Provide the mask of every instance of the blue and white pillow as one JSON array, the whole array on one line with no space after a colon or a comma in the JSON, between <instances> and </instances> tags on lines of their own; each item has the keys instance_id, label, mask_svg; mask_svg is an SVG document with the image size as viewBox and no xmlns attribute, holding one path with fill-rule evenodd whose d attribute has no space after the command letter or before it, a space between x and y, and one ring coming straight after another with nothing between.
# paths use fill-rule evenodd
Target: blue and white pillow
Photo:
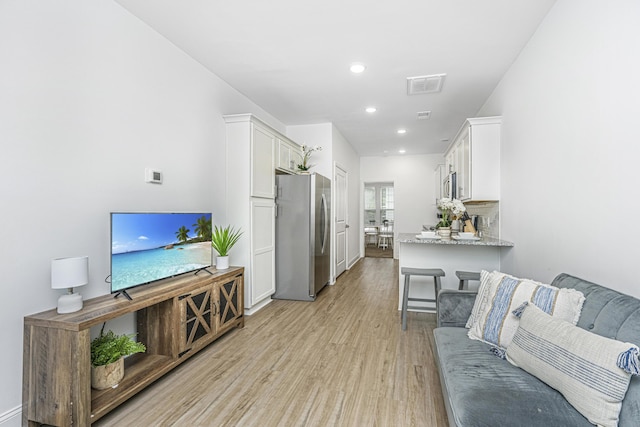
<instances>
[{"instance_id":1,"label":"blue and white pillow","mask_svg":"<svg viewBox=\"0 0 640 427\"><path fill-rule=\"evenodd\" d=\"M505 354L508 361L530 373L561 393L571 405L591 422L603 426L617 426L622 403L628 388L632 374L640 373L639 350L636 345L618 341L595 334L550 316L533 305L528 305L522 312L518 328Z\"/></svg>"},{"instance_id":2,"label":"blue and white pillow","mask_svg":"<svg viewBox=\"0 0 640 427\"><path fill-rule=\"evenodd\" d=\"M504 350L508 347L518 326L519 319L510 313L524 302L530 302L552 316L571 323L575 325L579 319L585 295L574 289L559 288L531 280L518 278L499 272L494 271L487 276L483 287L482 282L472 313L472 323L468 332L469 338L479 340Z\"/></svg>"}]
</instances>

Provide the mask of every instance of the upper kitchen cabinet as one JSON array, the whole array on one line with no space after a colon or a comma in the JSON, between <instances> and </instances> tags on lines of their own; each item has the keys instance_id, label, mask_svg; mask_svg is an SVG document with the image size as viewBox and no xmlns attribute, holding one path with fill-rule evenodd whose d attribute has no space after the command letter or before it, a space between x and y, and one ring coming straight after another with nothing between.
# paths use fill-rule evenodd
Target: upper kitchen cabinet
<instances>
[{"instance_id":1,"label":"upper kitchen cabinet","mask_svg":"<svg viewBox=\"0 0 640 427\"><path fill-rule=\"evenodd\" d=\"M457 184L457 198L463 201L487 201L500 200L500 150L501 128L501 117L467 118L445 154L446 171L450 173L455 172Z\"/></svg>"},{"instance_id":2,"label":"upper kitchen cabinet","mask_svg":"<svg viewBox=\"0 0 640 427\"><path fill-rule=\"evenodd\" d=\"M248 196L275 199L275 164L274 157L275 145L277 137L275 131L251 114L225 115L224 119L227 124L227 153L228 179L233 178L231 182L235 187L249 190Z\"/></svg>"},{"instance_id":3,"label":"upper kitchen cabinet","mask_svg":"<svg viewBox=\"0 0 640 427\"><path fill-rule=\"evenodd\" d=\"M435 204L437 204L439 200L443 197L443 184L445 177L445 164L438 164L434 171L434 186Z\"/></svg>"},{"instance_id":4,"label":"upper kitchen cabinet","mask_svg":"<svg viewBox=\"0 0 640 427\"><path fill-rule=\"evenodd\" d=\"M301 162L301 147L297 144L290 140L281 136L277 138L277 142L276 169L290 173L296 173L297 168L297 164Z\"/></svg>"},{"instance_id":5,"label":"upper kitchen cabinet","mask_svg":"<svg viewBox=\"0 0 640 427\"><path fill-rule=\"evenodd\" d=\"M251 122L250 153L250 188L252 197L267 198L271 199L275 198L274 150L276 141L276 136L266 128L255 122Z\"/></svg>"}]
</instances>

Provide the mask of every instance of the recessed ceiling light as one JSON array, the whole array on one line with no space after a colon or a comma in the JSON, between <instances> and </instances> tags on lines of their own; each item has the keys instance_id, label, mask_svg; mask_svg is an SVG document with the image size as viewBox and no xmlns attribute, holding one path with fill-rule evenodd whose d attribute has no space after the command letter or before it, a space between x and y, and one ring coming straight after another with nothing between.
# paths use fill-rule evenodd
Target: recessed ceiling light
<instances>
[{"instance_id":1,"label":"recessed ceiling light","mask_svg":"<svg viewBox=\"0 0 640 427\"><path fill-rule=\"evenodd\" d=\"M398 151L401 155L402 154L406 153L406 150L405 149L401 149Z\"/></svg>"},{"instance_id":2,"label":"recessed ceiling light","mask_svg":"<svg viewBox=\"0 0 640 427\"><path fill-rule=\"evenodd\" d=\"M365 111L369 113L373 113L377 111L378 110L374 107L367 107Z\"/></svg>"},{"instance_id":3,"label":"recessed ceiling light","mask_svg":"<svg viewBox=\"0 0 640 427\"><path fill-rule=\"evenodd\" d=\"M406 134L407 130L405 129L398 129L397 132L399 134Z\"/></svg>"},{"instance_id":4,"label":"recessed ceiling light","mask_svg":"<svg viewBox=\"0 0 640 427\"><path fill-rule=\"evenodd\" d=\"M364 72L366 68L366 66L360 63L355 63L351 65L350 70L353 73L358 74Z\"/></svg>"}]
</instances>

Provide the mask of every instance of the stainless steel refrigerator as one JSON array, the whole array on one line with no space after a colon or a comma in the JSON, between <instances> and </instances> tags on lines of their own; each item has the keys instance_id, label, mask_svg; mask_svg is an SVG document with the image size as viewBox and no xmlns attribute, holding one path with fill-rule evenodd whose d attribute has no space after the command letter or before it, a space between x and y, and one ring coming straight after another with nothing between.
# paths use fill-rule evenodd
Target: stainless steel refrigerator
<instances>
[{"instance_id":1,"label":"stainless steel refrigerator","mask_svg":"<svg viewBox=\"0 0 640 427\"><path fill-rule=\"evenodd\" d=\"M272 298L308 301L314 301L318 293L330 280L330 216L331 184L329 179L321 175L315 173L307 175L276 175L277 190L276 205L276 291Z\"/></svg>"}]
</instances>

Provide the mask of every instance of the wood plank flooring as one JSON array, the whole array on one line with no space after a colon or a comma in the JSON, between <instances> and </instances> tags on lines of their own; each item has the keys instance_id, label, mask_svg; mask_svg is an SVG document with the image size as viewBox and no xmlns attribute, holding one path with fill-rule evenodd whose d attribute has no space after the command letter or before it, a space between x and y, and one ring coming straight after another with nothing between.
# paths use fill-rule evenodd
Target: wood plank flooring
<instances>
[{"instance_id":1,"label":"wood plank flooring","mask_svg":"<svg viewBox=\"0 0 640 427\"><path fill-rule=\"evenodd\" d=\"M398 262L387 258L363 258L353 267L341 275L334 286L326 287L314 302L276 300L252 316L247 316L244 328L231 332L93 425L98 426L350 426L426 426L443 427L448 425L432 350L432 331L436 322L433 314L409 313L407 332L401 331L398 295Z\"/></svg>"},{"instance_id":2,"label":"wood plank flooring","mask_svg":"<svg viewBox=\"0 0 640 427\"><path fill-rule=\"evenodd\" d=\"M393 258L393 247L385 248L379 248L375 245L365 245L365 257L391 258Z\"/></svg>"}]
</instances>

